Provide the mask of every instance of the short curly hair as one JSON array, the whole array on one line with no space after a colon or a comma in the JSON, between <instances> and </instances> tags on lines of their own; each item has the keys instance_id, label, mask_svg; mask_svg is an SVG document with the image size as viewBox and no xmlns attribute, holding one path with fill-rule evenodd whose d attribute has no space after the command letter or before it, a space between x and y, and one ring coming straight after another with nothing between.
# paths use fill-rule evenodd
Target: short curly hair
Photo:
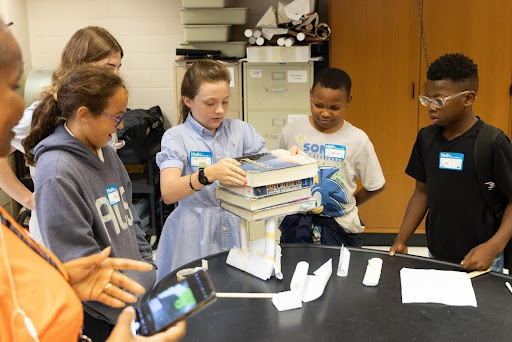
<instances>
[{"instance_id":1,"label":"short curly hair","mask_svg":"<svg viewBox=\"0 0 512 342\"><path fill-rule=\"evenodd\" d=\"M455 83L459 83L465 88L464 90L478 91L479 82L478 77L478 67L470 58L460 53L452 53L441 56L432 63L430 65L427 72L427 79L434 81L448 79Z\"/></svg>"},{"instance_id":2,"label":"short curly hair","mask_svg":"<svg viewBox=\"0 0 512 342\"><path fill-rule=\"evenodd\" d=\"M314 89L316 85L320 84L322 87L329 88L335 90L345 89L348 95L350 95L351 87L351 79L349 75L344 71L340 69L336 68L327 68L321 70L315 75L313 84L312 89Z\"/></svg>"}]
</instances>

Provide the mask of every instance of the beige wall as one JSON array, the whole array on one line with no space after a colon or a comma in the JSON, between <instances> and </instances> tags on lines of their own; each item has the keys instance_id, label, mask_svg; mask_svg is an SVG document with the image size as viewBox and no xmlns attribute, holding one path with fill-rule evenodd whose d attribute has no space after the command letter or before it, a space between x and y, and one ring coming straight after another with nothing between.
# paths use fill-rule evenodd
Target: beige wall
<instances>
[{"instance_id":1,"label":"beige wall","mask_svg":"<svg viewBox=\"0 0 512 342\"><path fill-rule=\"evenodd\" d=\"M59 61L61 51L72 34L80 28L90 25L102 26L108 30L118 39L125 53L122 62L121 75L125 79L129 93L129 108L148 108L158 104L162 109L168 127L174 106L173 64L175 57L175 50L179 42L184 41L178 10L181 6L181 0L26 0L26 4L30 45L31 63L33 68L48 67L56 67Z\"/></svg>"}]
</instances>

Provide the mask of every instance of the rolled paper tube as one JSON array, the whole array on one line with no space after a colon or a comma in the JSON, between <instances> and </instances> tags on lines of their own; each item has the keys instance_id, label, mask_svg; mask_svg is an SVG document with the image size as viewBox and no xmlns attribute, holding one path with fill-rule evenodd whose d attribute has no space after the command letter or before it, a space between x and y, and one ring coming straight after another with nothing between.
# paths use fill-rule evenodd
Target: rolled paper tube
<instances>
[{"instance_id":1,"label":"rolled paper tube","mask_svg":"<svg viewBox=\"0 0 512 342\"><path fill-rule=\"evenodd\" d=\"M303 32L299 32L296 37L297 40L300 41L305 41L303 40L307 37L306 36Z\"/></svg>"},{"instance_id":2,"label":"rolled paper tube","mask_svg":"<svg viewBox=\"0 0 512 342\"><path fill-rule=\"evenodd\" d=\"M256 44L259 46L260 46L264 45L265 41L266 40L262 37L258 37L256 40Z\"/></svg>"},{"instance_id":3,"label":"rolled paper tube","mask_svg":"<svg viewBox=\"0 0 512 342\"><path fill-rule=\"evenodd\" d=\"M287 40L283 37L281 37L277 39L277 45L280 46L284 46L285 44L285 40Z\"/></svg>"},{"instance_id":4,"label":"rolled paper tube","mask_svg":"<svg viewBox=\"0 0 512 342\"><path fill-rule=\"evenodd\" d=\"M258 38L262 36L262 32L259 30L254 30L252 33L253 37Z\"/></svg>"},{"instance_id":5,"label":"rolled paper tube","mask_svg":"<svg viewBox=\"0 0 512 342\"><path fill-rule=\"evenodd\" d=\"M319 23L316 30L316 34L323 39L325 39L329 37L331 33L331 30L329 26L325 23Z\"/></svg>"},{"instance_id":6,"label":"rolled paper tube","mask_svg":"<svg viewBox=\"0 0 512 342\"><path fill-rule=\"evenodd\" d=\"M290 37L289 39L288 37L285 41L285 45L286 47L290 47L294 44L295 40L294 38Z\"/></svg>"},{"instance_id":7,"label":"rolled paper tube","mask_svg":"<svg viewBox=\"0 0 512 342\"><path fill-rule=\"evenodd\" d=\"M249 44L254 45L256 44L256 38L254 36L250 36L248 40Z\"/></svg>"},{"instance_id":8,"label":"rolled paper tube","mask_svg":"<svg viewBox=\"0 0 512 342\"><path fill-rule=\"evenodd\" d=\"M249 38L250 37L253 35L253 31L250 29L246 29L244 32L245 37Z\"/></svg>"}]
</instances>

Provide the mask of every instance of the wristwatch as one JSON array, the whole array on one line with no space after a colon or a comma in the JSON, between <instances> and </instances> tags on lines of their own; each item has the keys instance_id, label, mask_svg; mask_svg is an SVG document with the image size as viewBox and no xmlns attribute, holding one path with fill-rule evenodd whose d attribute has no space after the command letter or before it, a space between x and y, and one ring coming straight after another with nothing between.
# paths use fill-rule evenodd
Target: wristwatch
<instances>
[{"instance_id":1,"label":"wristwatch","mask_svg":"<svg viewBox=\"0 0 512 342\"><path fill-rule=\"evenodd\" d=\"M211 184L213 183L209 181L207 177L204 173L204 168L199 167L198 179L199 183L206 186Z\"/></svg>"}]
</instances>

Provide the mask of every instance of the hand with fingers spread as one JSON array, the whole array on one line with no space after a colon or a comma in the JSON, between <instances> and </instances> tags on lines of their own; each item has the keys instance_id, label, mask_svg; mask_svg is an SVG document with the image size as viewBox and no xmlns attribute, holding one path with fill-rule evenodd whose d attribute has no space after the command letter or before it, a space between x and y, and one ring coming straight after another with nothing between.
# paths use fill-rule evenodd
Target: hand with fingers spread
<instances>
[{"instance_id":1,"label":"hand with fingers spread","mask_svg":"<svg viewBox=\"0 0 512 342\"><path fill-rule=\"evenodd\" d=\"M185 335L186 329L186 321L181 321L162 332L149 337L139 336L134 336L131 331L131 323L135 317L135 310L131 307L126 307L119 316L117 323L111 334L107 340L107 342L134 342L138 341L143 342L173 342L178 341Z\"/></svg>"},{"instance_id":2,"label":"hand with fingers spread","mask_svg":"<svg viewBox=\"0 0 512 342\"><path fill-rule=\"evenodd\" d=\"M217 180L223 184L228 185L244 186L247 182L246 177L246 172L238 166L242 164L235 159L229 158L224 158L215 164L205 168L204 172L210 182Z\"/></svg>"},{"instance_id":3,"label":"hand with fingers spread","mask_svg":"<svg viewBox=\"0 0 512 342\"><path fill-rule=\"evenodd\" d=\"M144 293L144 287L117 270L131 270L143 272L151 270L153 266L148 263L134 260L118 258L109 258L111 247L108 247L99 253L94 254L90 256L79 258L63 263L69 276L69 282L81 300L94 300L113 307L122 307L129 303L134 303L138 299L131 293L140 294Z\"/></svg>"}]
</instances>

